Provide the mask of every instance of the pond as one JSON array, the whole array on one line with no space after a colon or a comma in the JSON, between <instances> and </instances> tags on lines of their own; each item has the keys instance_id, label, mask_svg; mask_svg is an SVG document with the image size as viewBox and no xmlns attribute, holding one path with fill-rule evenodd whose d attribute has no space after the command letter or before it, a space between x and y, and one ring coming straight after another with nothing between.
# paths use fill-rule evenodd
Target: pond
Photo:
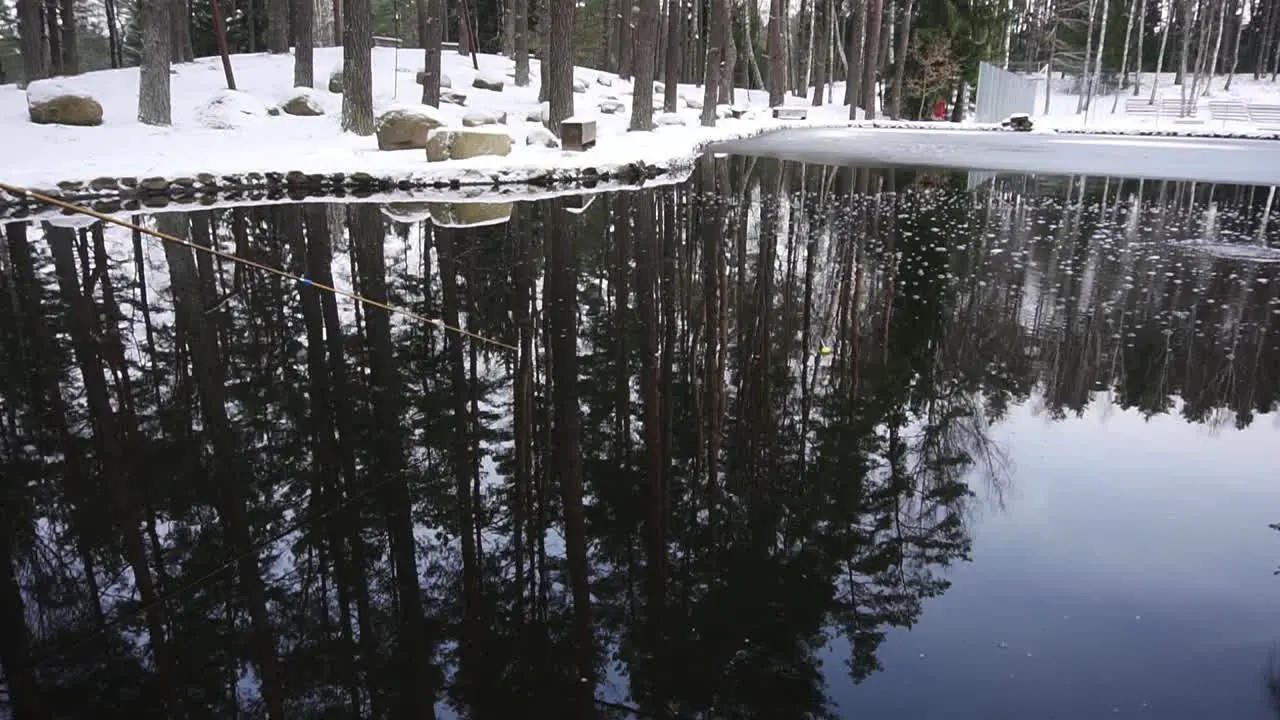
<instances>
[{"instance_id":1,"label":"pond","mask_svg":"<svg viewBox=\"0 0 1280 720\"><path fill-rule=\"evenodd\" d=\"M1280 434L1280 231L1271 217L1274 189L1184 182L838 167L709 155L686 183L513 204L295 202L136 217L190 246L95 222L9 222L0 236L0 572L2 694L14 717L379 717L896 718L1270 717L1280 702L1280 534L1275 442Z\"/></svg>"}]
</instances>

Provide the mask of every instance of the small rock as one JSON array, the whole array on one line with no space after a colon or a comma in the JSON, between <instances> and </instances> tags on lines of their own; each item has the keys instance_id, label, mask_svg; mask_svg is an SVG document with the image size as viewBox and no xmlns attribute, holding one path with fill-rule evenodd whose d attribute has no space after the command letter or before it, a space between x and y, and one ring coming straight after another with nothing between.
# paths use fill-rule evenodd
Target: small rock
<instances>
[{"instance_id":1,"label":"small rock","mask_svg":"<svg viewBox=\"0 0 1280 720\"><path fill-rule=\"evenodd\" d=\"M329 92L339 94L343 92L343 75L341 70L336 70L329 76L328 87Z\"/></svg>"},{"instance_id":2,"label":"small rock","mask_svg":"<svg viewBox=\"0 0 1280 720\"><path fill-rule=\"evenodd\" d=\"M289 171L285 176L284 181L287 186L297 186L309 184L310 180L306 174L299 171Z\"/></svg>"},{"instance_id":3,"label":"small rock","mask_svg":"<svg viewBox=\"0 0 1280 720\"><path fill-rule=\"evenodd\" d=\"M499 92L503 90L505 82L503 78L482 73L473 78L472 87L479 89L489 90Z\"/></svg>"},{"instance_id":4,"label":"small rock","mask_svg":"<svg viewBox=\"0 0 1280 720\"><path fill-rule=\"evenodd\" d=\"M165 178L157 176L141 179L139 186L143 191L152 192L167 192L169 187L169 183Z\"/></svg>"},{"instance_id":5,"label":"small rock","mask_svg":"<svg viewBox=\"0 0 1280 720\"><path fill-rule=\"evenodd\" d=\"M139 180L135 177L126 176L126 177L119 178L119 184L126 188L132 188L137 187Z\"/></svg>"},{"instance_id":6,"label":"small rock","mask_svg":"<svg viewBox=\"0 0 1280 720\"><path fill-rule=\"evenodd\" d=\"M196 179L199 183L205 186L217 186L217 180L215 176L209 173L197 173Z\"/></svg>"},{"instance_id":7,"label":"small rock","mask_svg":"<svg viewBox=\"0 0 1280 720\"><path fill-rule=\"evenodd\" d=\"M576 93L586 93L589 86L587 82L580 78L575 78L573 85L573 91Z\"/></svg>"},{"instance_id":8,"label":"small rock","mask_svg":"<svg viewBox=\"0 0 1280 720\"><path fill-rule=\"evenodd\" d=\"M462 119L463 126L468 127L475 127L498 124L498 118L493 114L488 112L476 110L473 110L466 113Z\"/></svg>"},{"instance_id":9,"label":"small rock","mask_svg":"<svg viewBox=\"0 0 1280 720\"><path fill-rule=\"evenodd\" d=\"M440 94L440 101L443 103L453 104L461 106L465 105L467 95L448 89L442 87Z\"/></svg>"},{"instance_id":10,"label":"small rock","mask_svg":"<svg viewBox=\"0 0 1280 720\"><path fill-rule=\"evenodd\" d=\"M110 177L98 177L91 181L89 185L93 190L105 191L116 190L119 186L117 179Z\"/></svg>"},{"instance_id":11,"label":"small rock","mask_svg":"<svg viewBox=\"0 0 1280 720\"><path fill-rule=\"evenodd\" d=\"M292 94L280 105L284 113L295 116L311 117L323 115L324 110L311 88L295 88Z\"/></svg>"},{"instance_id":12,"label":"small rock","mask_svg":"<svg viewBox=\"0 0 1280 720\"><path fill-rule=\"evenodd\" d=\"M654 82L654 90L655 94L660 94L665 92L665 84L662 82Z\"/></svg>"},{"instance_id":13,"label":"small rock","mask_svg":"<svg viewBox=\"0 0 1280 720\"><path fill-rule=\"evenodd\" d=\"M704 106L702 99L685 95L682 99L686 107L692 109L702 109Z\"/></svg>"},{"instance_id":14,"label":"small rock","mask_svg":"<svg viewBox=\"0 0 1280 720\"><path fill-rule=\"evenodd\" d=\"M59 188L67 192L72 192L80 190L85 186L81 181L67 180L69 181L61 181L57 183Z\"/></svg>"},{"instance_id":15,"label":"small rock","mask_svg":"<svg viewBox=\"0 0 1280 720\"><path fill-rule=\"evenodd\" d=\"M266 115L274 117L281 115L281 109L277 106L268 106L266 109Z\"/></svg>"},{"instance_id":16,"label":"small rock","mask_svg":"<svg viewBox=\"0 0 1280 720\"><path fill-rule=\"evenodd\" d=\"M222 179L225 184L230 186L237 187L242 186L244 183L243 178L239 175L229 174L222 176Z\"/></svg>"},{"instance_id":17,"label":"small rock","mask_svg":"<svg viewBox=\"0 0 1280 720\"><path fill-rule=\"evenodd\" d=\"M560 147L559 140L550 130L540 125L536 125L529 128L526 138L526 144L532 146L540 146L554 149Z\"/></svg>"},{"instance_id":18,"label":"small rock","mask_svg":"<svg viewBox=\"0 0 1280 720\"><path fill-rule=\"evenodd\" d=\"M599 85L607 87L611 87L613 84L613 78L609 76L601 74L597 76L596 81Z\"/></svg>"},{"instance_id":19,"label":"small rock","mask_svg":"<svg viewBox=\"0 0 1280 720\"><path fill-rule=\"evenodd\" d=\"M660 126L682 126L686 124L686 122L683 117L675 113L660 113L655 119L655 123Z\"/></svg>"},{"instance_id":20,"label":"small rock","mask_svg":"<svg viewBox=\"0 0 1280 720\"><path fill-rule=\"evenodd\" d=\"M602 114L616 114L621 112L626 109L624 104L615 100L605 100L599 104L599 109Z\"/></svg>"}]
</instances>

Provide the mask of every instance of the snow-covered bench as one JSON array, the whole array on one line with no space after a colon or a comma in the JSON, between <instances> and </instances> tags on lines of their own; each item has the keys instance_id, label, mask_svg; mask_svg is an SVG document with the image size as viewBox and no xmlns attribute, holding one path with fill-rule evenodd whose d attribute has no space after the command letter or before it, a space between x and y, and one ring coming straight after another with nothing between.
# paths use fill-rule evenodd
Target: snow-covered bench
<instances>
[{"instance_id":1,"label":"snow-covered bench","mask_svg":"<svg viewBox=\"0 0 1280 720\"><path fill-rule=\"evenodd\" d=\"M1144 116L1180 118L1178 117L1194 118L1198 116L1200 108L1194 102L1188 101L1184 112L1183 104L1180 98L1161 98L1156 99L1152 104L1148 98L1128 98L1125 102L1125 114Z\"/></svg>"},{"instance_id":2,"label":"snow-covered bench","mask_svg":"<svg viewBox=\"0 0 1280 720\"><path fill-rule=\"evenodd\" d=\"M807 108L801 107L794 107L780 106L773 108L772 114L775 119L792 120L805 120L807 117Z\"/></svg>"},{"instance_id":3,"label":"snow-covered bench","mask_svg":"<svg viewBox=\"0 0 1280 720\"><path fill-rule=\"evenodd\" d=\"M1211 120L1224 123L1229 121L1248 122L1252 120L1250 108L1242 102L1231 100L1225 101L1209 101L1208 106Z\"/></svg>"},{"instance_id":4,"label":"snow-covered bench","mask_svg":"<svg viewBox=\"0 0 1280 720\"><path fill-rule=\"evenodd\" d=\"M1253 122L1260 125L1269 125L1273 126L1280 125L1280 105L1262 104L1250 104L1248 107L1248 114Z\"/></svg>"}]
</instances>

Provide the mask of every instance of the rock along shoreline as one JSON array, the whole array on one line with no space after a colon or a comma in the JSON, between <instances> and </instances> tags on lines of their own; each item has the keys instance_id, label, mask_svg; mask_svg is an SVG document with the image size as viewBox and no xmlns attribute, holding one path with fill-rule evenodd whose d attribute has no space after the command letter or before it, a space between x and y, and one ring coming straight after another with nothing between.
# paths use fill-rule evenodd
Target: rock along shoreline
<instances>
[{"instance_id":1,"label":"rock along shoreline","mask_svg":"<svg viewBox=\"0 0 1280 720\"><path fill-rule=\"evenodd\" d=\"M601 185L632 186L658 179L669 173L672 168L651 165L638 161L602 171L588 167L575 171L549 170L544 174L506 180L499 177L481 177L474 173L457 178L425 180L408 177L380 177L365 172L320 174L295 171L214 175L208 173L172 178L100 177L88 182L63 181L56 188L32 187L28 190L107 214L156 209L210 206L223 201L302 200L320 198L370 198L379 194L433 190L497 189L522 185L532 188L590 191ZM47 214L41 211L46 209L65 214L62 209L25 194L13 195L0 191L0 221L16 221Z\"/></svg>"}]
</instances>

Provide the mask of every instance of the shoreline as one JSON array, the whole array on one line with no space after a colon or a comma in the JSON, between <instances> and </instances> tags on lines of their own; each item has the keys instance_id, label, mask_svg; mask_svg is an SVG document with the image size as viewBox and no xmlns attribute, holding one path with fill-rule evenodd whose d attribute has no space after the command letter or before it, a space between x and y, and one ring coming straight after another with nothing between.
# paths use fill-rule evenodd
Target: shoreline
<instances>
[{"instance_id":1,"label":"shoreline","mask_svg":"<svg viewBox=\"0 0 1280 720\"><path fill-rule=\"evenodd\" d=\"M662 158L619 160L618 148L598 148L578 153L555 150L521 154L514 163L506 156L489 156L437 163L419 162L420 168L376 171L342 169L346 163L329 161L327 169L277 171L258 168L237 172L209 172L141 177L129 175L63 179L53 183L30 183L21 187L105 213L140 213L314 200L412 202L502 202L637 188L691 169L710 146L790 130L825 129L877 129L937 133L1014 132L995 124L884 120L834 121L722 120L713 128L683 128L681 134L670 133L674 145L700 129L698 141L679 149L668 145ZM1033 129L1029 134L1218 139L1280 141L1280 131L1239 131L1202 127L1169 128L1077 127ZM40 201L0 190L0 220L16 220L61 215L65 212ZM664 135L662 128L645 134Z\"/></svg>"}]
</instances>

